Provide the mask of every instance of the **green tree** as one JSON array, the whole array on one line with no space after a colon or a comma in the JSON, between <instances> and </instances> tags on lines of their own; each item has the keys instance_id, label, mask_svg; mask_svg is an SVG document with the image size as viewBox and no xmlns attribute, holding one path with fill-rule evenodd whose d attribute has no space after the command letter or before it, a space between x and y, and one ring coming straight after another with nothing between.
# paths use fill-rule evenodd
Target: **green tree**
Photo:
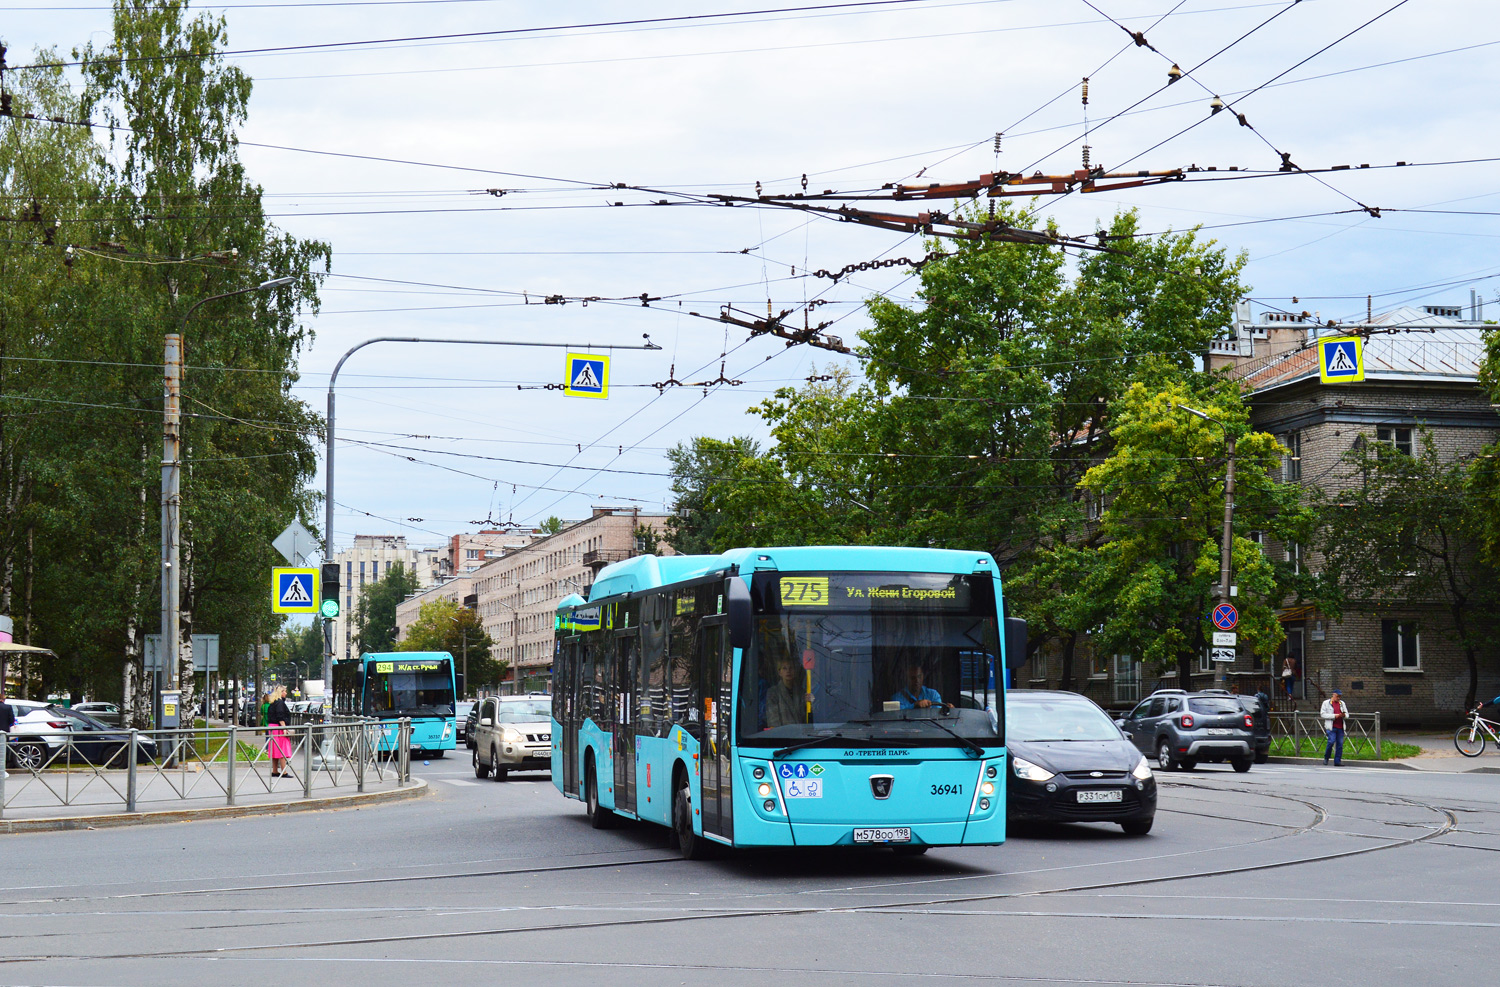
<instances>
[{"instance_id":1,"label":"green tree","mask_svg":"<svg viewBox=\"0 0 1500 987\"><path fill-rule=\"evenodd\" d=\"M409 572L402 562L390 566L382 578L366 584L361 589L353 615L355 644L361 653L383 653L395 650L396 628L396 611L399 604L418 589L418 581L414 572Z\"/></svg>"},{"instance_id":2,"label":"green tree","mask_svg":"<svg viewBox=\"0 0 1500 987\"><path fill-rule=\"evenodd\" d=\"M1078 636L1098 623L1088 602L1070 595L1103 537L1079 482L1113 447L1113 405L1139 380L1158 386L1199 380L1201 353L1232 317L1243 261L1191 232L1141 238L1133 212L1116 215L1107 232L1109 251L1088 256L1072 267L1059 248L992 242L928 243L951 254L923 266L917 307L878 298L868 303L873 326L863 334L864 382L836 369L800 388L780 391L756 410L771 426L774 443L765 453L714 464L717 478L703 490L699 513L717 512L714 546L825 541L988 549L1005 568L1013 608L1034 620L1033 643L1061 640L1067 681ZM996 217L1027 229L1032 222L1017 206L1001 205Z\"/></svg>"},{"instance_id":3,"label":"green tree","mask_svg":"<svg viewBox=\"0 0 1500 987\"><path fill-rule=\"evenodd\" d=\"M493 642L484 628L478 613L451 600L440 599L424 603L420 606L417 620L408 627L406 637L396 645L399 651L442 651L453 656L461 672L467 662L465 692L476 695L477 687L497 687L506 674L508 664L492 655Z\"/></svg>"},{"instance_id":4,"label":"green tree","mask_svg":"<svg viewBox=\"0 0 1500 987\"><path fill-rule=\"evenodd\" d=\"M672 513L667 522L667 542L680 554L709 554L715 551L715 540L721 517L720 512L707 508L706 501L715 483L734 474L742 460L756 458L760 452L758 443L750 437L733 437L727 440L699 437L688 443L680 443L669 449L667 455L671 471Z\"/></svg>"},{"instance_id":5,"label":"green tree","mask_svg":"<svg viewBox=\"0 0 1500 987\"><path fill-rule=\"evenodd\" d=\"M565 526L566 522L556 516L550 516L538 526L538 530L545 535L551 535L560 532Z\"/></svg>"},{"instance_id":6,"label":"green tree","mask_svg":"<svg viewBox=\"0 0 1500 987\"><path fill-rule=\"evenodd\" d=\"M1218 598L1224 501L1226 429L1236 437L1232 582L1238 586L1239 644L1253 653L1271 654L1284 637L1276 612L1286 598L1312 587L1307 576L1293 574L1285 563L1271 561L1248 535L1253 529L1281 542L1307 542L1313 527L1314 512L1301 503L1301 488L1275 479L1286 450L1271 435L1249 429L1248 414L1235 383L1220 382L1195 390L1180 382L1154 388L1137 383L1112 404L1112 452L1083 476L1081 486L1100 508L1098 544L1077 550L1065 574L1075 582L1063 592L1076 613L1097 626L1096 645L1106 653L1130 653L1162 672L1175 669L1185 685L1208 644L1209 615ZM1224 425L1206 422L1181 410L1184 404L1206 412Z\"/></svg>"},{"instance_id":7,"label":"green tree","mask_svg":"<svg viewBox=\"0 0 1500 987\"><path fill-rule=\"evenodd\" d=\"M1409 455L1384 442L1361 440L1341 459L1342 470L1330 480L1318 503L1323 515L1337 520L1321 529L1317 548L1323 554L1324 610L1337 620L1349 609L1411 619L1413 609L1437 608L1449 618L1443 633L1463 649L1468 675L1465 709L1472 708L1478 695L1481 654L1491 653L1497 639L1493 615L1500 606L1500 570L1483 551L1488 529L1485 503L1473 495L1474 478L1494 478L1493 460L1442 462L1429 432L1423 429L1418 455Z\"/></svg>"},{"instance_id":8,"label":"green tree","mask_svg":"<svg viewBox=\"0 0 1500 987\"><path fill-rule=\"evenodd\" d=\"M238 161L236 131L244 119L251 82L217 53L227 44L222 17L187 17L185 3L118 2L110 40L75 53L82 62L83 90L75 96L60 69L36 68L6 75L15 110L101 124L96 130L41 121L8 123L0 140L0 196L27 204L28 221L0 246L0 355L5 358L0 368L0 489L8 506L0 537L0 605L17 616L23 634L57 649L62 657L44 668L41 685L119 696L122 660L138 669L142 635L155 630L159 593L160 369L164 331L176 328L193 301L288 274L299 278L293 286L216 302L199 309L187 331L181 578L185 640L191 631L219 633L223 655L238 655L277 628L264 606L265 574L274 563L268 540L293 517L312 523L315 503L305 490L315 466L316 415L289 391L306 334L298 319L317 305L315 265L329 256L326 245L290 238L265 220L259 191Z\"/></svg>"}]
</instances>

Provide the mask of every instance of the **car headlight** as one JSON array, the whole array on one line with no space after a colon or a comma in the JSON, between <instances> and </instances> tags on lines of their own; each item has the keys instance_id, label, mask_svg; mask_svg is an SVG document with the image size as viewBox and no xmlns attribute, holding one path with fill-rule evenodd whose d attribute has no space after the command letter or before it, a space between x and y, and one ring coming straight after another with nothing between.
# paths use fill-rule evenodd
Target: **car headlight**
<instances>
[{"instance_id":1,"label":"car headlight","mask_svg":"<svg viewBox=\"0 0 1500 987\"><path fill-rule=\"evenodd\" d=\"M1013 771L1018 778L1035 782L1045 782L1054 777L1054 773L1047 770L1022 758L1012 757L1011 761Z\"/></svg>"},{"instance_id":2,"label":"car headlight","mask_svg":"<svg viewBox=\"0 0 1500 987\"><path fill-rule=\"evenodd\" d=\"M1141 781L1151 780L1153 773L1146 759L1143 756L1131 773L1133 777Z\"/></svg>"},{"instance_id":3,"label":"car headlight","mask_svg":"<svg viewBox=\"0 0 1500 987\"><path fill-rule=\"evenodd\" d=\"M521 742L523 738L520 732L510 727L504 727L501 731L501 739L507 743L517 743Z\"/></svg>"}]
</instances>

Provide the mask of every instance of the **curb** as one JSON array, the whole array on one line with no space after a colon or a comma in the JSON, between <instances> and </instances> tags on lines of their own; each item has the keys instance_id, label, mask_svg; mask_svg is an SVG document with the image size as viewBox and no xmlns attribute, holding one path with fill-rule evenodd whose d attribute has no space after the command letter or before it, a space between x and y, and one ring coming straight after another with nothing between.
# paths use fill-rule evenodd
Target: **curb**
<instances>
[{"instance_id":1,"label":"curb","mask_svg":"<svg viewBox=\"0 0 1500 987\"><path fill-rule=\"evenodd\" d=\"M428 783L422 779L413 779L410 786L385 791L308 799L284 803L269 803L239 806L215 806L206 808L83 816L0 820L0 834L85 830L166 823L238 818L306 811L346 809L408 800L422 797L428 790Z\"/></svg>"},{"instance_id":2,"label":"curb","mask_svg":"<svg viewBox=\"0 0 1500 987\"><path fill-rule=\"evenodd\" d=\"M1344 763L1350 765L1362 767L1372 767L1411 771L1417 771L1424 770L1399 761L1372 761L1348 759ZM1287 764L1316 765L1320 764L1320 759L1316 758L1272 756L1267 759L1271 763Z\"/></svg>"}]
</instances>

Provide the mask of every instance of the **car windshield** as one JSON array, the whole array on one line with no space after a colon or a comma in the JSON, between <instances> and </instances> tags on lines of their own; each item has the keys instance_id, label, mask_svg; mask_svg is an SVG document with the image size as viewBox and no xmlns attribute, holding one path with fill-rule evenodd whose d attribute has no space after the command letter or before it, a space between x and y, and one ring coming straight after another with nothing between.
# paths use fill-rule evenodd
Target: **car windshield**
<instances>
[{"instance_id":1,"label":"car windshield","mask_svg":"<svg viewBox=\"0 0 1500 987\"><path fill-rule=\"evenodd\" d=\"M537 699L502 702L498 704L497 723L530 723L551 719L551 700Z\"/></svg>"},{"instance_id":2,"label":"car windshield","mask_svg":"<svg viewBox=\"0 0 1500 987\"><path fill-rule=\"evenodd\" d=\"M1190 712L1201 715L1222 714L1237 714L1243 712L1239 700L1232 697L1218 698L1203 698L1192 698L1187 702Z\"/></svg>"},{"instance_id":3,"label":"car windshield","mask_svg":"<svg viewBox=\"0 0 1500 987\"><path fill-rule=\"evenodd\" d=\"M1007 702L1007 739L1036 742L1061 741L1104 741L1121 739L1120 732L1106 714L1090 701L1061 699L1040 701L1033 700L1011 701Z\"/></svg>"},{"instance_id":4,"label":"car windshield","mask_svg":"<svg viewBox=\"0 0 1500 987\"><path fill-rule=\"evenodd\" d=\"M953 745L954 735L994 743L1001 734L993 688L998 649L993 586L990 577L932 573L757 573L751 591L757 609L755 646L744 654L739 718L741 739L781 745L815 737L922 745Z\"/></svg>"},{"instance_id":5,"label":"car windshield","mask_svg":"<svg viewBox=\"0 0 1500 987\"><path fill-rule=\"evenodd\" d=\"M460 701L456 707L456 716L461 717L467 717L471 710L475 707L476 703L472 701Z\"/></svg>"}]
</instances>

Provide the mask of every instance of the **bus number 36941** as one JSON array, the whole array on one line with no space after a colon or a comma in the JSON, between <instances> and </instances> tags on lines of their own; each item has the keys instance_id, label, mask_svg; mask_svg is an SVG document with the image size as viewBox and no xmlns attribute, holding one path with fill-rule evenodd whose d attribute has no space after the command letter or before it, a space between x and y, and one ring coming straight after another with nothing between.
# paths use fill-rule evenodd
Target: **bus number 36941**
<instances>
[{"instance_id":1,"label":"bus number 36941","mask_svg":"<svg viewBox=\"0 0 1500 987\"><path fill-rule=\"evenodd\" d=\"M932 784L931 789L931 795L962 795L964 786L951 784Z\"/></svg>"}]
</instances>

